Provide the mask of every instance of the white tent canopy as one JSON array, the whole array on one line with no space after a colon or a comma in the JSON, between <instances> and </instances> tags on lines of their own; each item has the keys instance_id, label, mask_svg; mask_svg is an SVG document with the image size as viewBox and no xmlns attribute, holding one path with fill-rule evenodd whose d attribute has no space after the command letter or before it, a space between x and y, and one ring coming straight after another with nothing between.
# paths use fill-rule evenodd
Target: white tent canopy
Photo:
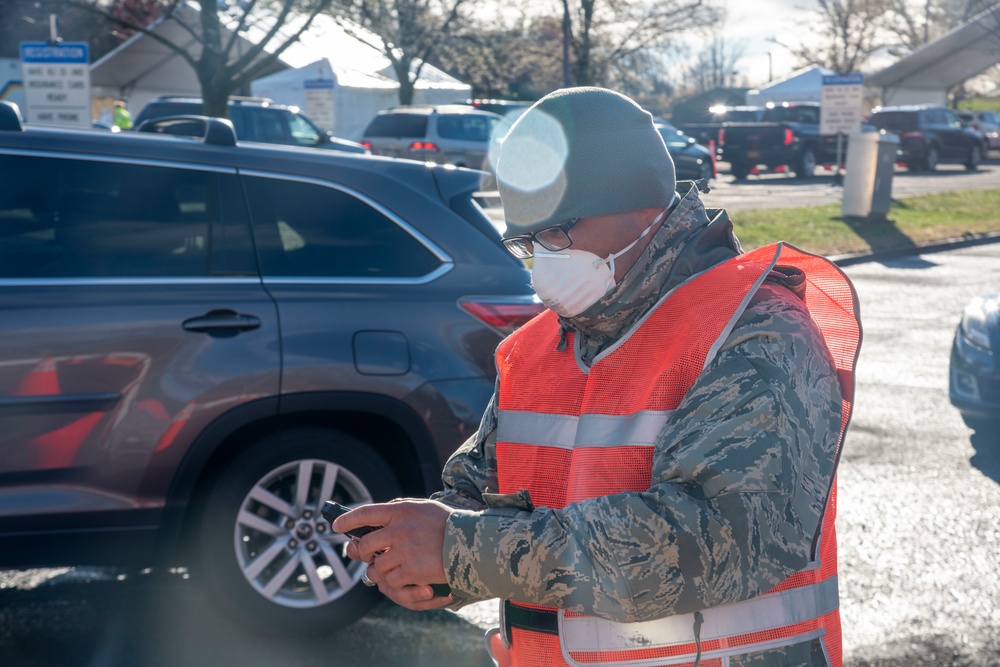
<instances>
[{"instance_id":1,"label":"white tent canopy","mask_svg":"<svg viewBox=\"0 0 1000 667\"><path fill-rule=\"evenodd\" d=\"M762 106L768 103L797 102L821 102L823 76L834 75L834 71L818 66L814 66L798 70L785 77L758 89L748 91L746 98L746 104Z\"/></svg>"},{"instance_id":2,"label":"white tent canopy","mask_svg":"<svg viewBox=\"0 0 1000 667\"><path fill-rule=\"evenodd\" d=\"M375 111L398 104L398 85L387 57L381 52L378 37L362 28L321 14L315 18L307 31L281 54L274 66L262 79L251 84L252 93L272 97L275 101L304 107L305 98L304 81L324 77L334 79L334 110L332 127L324 127L343 137L356 138ZM156 40L139 33L91 65L92 94L96 97L126 98L134 113L151 100L163 95L201 96L201 89L194 71L181 57ZM431 103L455 102L471 97L471 87L426 63L416 84L415 101ZM178 45L184 45L195 58L200 51L200 43L174 19L160 19L150 29ZM273 24L273 15L265 14L253 18L239 34L235 44L236 54L260 42ZM297 32L306 17L299 17L286 22L266 48L275 48ZM175 10L176 16L190 26L198 26L198 6L183 2ZM237 17L228 20L229 28L238 28ZM222 40L228 40L232 32L224 28ZM303 68L301 73L288 72Z\"/></svg>"},{"instance_id":3,"label":"white tent canopy","mask_svg":"<svg viewBox=\"0 0 1000 667\"><path fill-rule=\"evenodd\" d=\"M398 83L378 75L337 67L329 60L325 58L304 66L285 70L251 83L251 90L254 95L272 99L276 102L301 107L318 125L327 125L339 137L358 139L370 120L377 112L398 104ZM326 114L311 114L310 104L306 97L306 84L311 81L327 81L330 87L314 94L325 94L329 96L328 104L329 108ZM449 92L447 101L453 101L453 93Z\"/></svg>"},{"instance_id":4,"label":"white tent canopy","mask_svg":"<svg viewBox=\"0 0 1000 667\"><path fill-rule=\"evenodd\" d=\"M971 20L868 78L865 84L881 88L883 105L893 104L945 103L948 89L1000 63L1000 2L971 19Z\"/></svg>"},{"instance_id":5,"label":"white tent canopy","mask_svg":"<svg viewBox=\"0 0 1000 667\"><path fill-rule=\"evenodd\" d=\"M291 68L251 82L251 93L266 97L280 103L307 108L306 82L319 80L332 81L332 125L325 128L344 138L358 139L373 116L379 111L399 104L398 85L390 62L380 49L380 43L375 35L359 27L343 23L322 15L314 21L314 27L282 54L281 60ZM464 84L437 68L424 63L414 89L414 103L439 104L459 102L471 97L471 86Z\"/></svg>"}]
</instances>

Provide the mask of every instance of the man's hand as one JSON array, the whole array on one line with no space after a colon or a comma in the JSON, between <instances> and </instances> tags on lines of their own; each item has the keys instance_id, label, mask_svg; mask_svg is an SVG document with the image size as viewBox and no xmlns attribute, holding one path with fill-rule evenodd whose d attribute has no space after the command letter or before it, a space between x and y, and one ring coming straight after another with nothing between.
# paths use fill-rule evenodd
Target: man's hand
<instances>
[{"instance_id":1,"label":"man's hand","mask_svg":"<svg viewBox=\"0 0 1000 667\"><path fill-rule=\"evenodd\" d=\"M343 532L363 526L383 526L378 530L367 534L359 541L352 541L347 545L346 556L368 563L368 579L377 584L382 593L398 604L412 610L427 610L446 606L451 600L451 596L435 598L430 583L446 583L442 553L446 521L452 509L437 501L401 499L389 503L360 506L336 519L332 526L336 532Z\"/></svg>"}]
</instances>

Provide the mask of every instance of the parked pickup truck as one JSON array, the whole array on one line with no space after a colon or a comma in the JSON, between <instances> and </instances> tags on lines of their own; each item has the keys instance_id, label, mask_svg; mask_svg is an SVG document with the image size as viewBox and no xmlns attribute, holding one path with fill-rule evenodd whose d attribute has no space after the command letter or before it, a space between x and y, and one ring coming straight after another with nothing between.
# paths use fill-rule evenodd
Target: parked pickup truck
<instances>
[{"instance_id":1,"label":"parked pickup truck","mask_svg":"<svg viewBox=\"0 0 1000 667\"><path fill-rule=\"evenodd\" d=\"M812 177L818 164L837 164L837 135L819 135L820 105L807 103L785 103L766 107L760 123L725 123L721 130L719 139L721 159L730 163L732 174L738 179L743 179L759 164L771 169L781 166L789 168L799 178ZM847 141L844 137L841 146L842 150L841 161L846 153Z\"/></svg>"},{"instance_id":2,"label":"parked pickup truck","mask_svg":"<svg viewBox=\"0 0 1000 667\"><path fill-rule=\"evenodd\" d=\"M696 122L677 122L673 123L679 130L692 137L700 144L707 147L713 142L718 146L718 132L728 123L748 123L761 121L765 108L758 106L719 106L709 107L709 114Z\"/></svg>"}]
</instances>

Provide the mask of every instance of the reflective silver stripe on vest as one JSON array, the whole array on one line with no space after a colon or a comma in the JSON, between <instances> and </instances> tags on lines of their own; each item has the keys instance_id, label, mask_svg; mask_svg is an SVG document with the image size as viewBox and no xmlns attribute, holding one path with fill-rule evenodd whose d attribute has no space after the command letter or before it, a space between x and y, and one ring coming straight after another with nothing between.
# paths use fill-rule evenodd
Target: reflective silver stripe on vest
<instances>
[{"instance_id":1,"label":"reflective silver stripe on vest","mask_svg":"<svg viewBox=\"0 0 1000 667\"><path fill-rule=\"evenodd\" d=\"M836 575L824 581L701 611L704 620L700 633L700 642L777 629L817 618L838 609L838 583ZM694 644L694 614L676 615L653 621L634 623L620 623L593 617L568 617L559 611L559 635L564 657L572 664L570 653L651 649L683 644ZM703 659L748 653L797 643L822 634L822 630L785 638L776 637L757 643L702 653ZM616 661L607 664L633 666L678 664L693 661L693 653L678 656ZM597 663L586 663L592 667Z\"/></svg>"},{"instance_id":2,"label":"reflective silver stripe on vest","mask_svg":"<svg viewBox=\"0 0 1000 667\"><path fill-rule=\"evenodd\" d=\"M630 445L653 445L672 414L673 410L659 411L642 411L624 416L586 414L579 417L563 415L511 410L498 410L497 441L569 449L580 447L612 447Z\"/></svg>"}]
</instances>

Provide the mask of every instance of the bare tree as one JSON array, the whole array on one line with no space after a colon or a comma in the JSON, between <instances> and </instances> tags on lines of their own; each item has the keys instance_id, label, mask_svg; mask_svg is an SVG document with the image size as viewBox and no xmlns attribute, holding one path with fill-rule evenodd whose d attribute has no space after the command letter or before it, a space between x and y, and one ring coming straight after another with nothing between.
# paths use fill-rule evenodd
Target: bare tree
<instances>
[{"instance_id":1,"label":"bare tree","mask_svg":"<svg viewBox=\"0 0 1000 667\"><path fill-rule=\"evenodd\" d=\"M481 16L468 22L465 30L442 44L433 62L450 73L473 86L473 96L533 100L560 86L562 78L561 27L559 20L552 16L533 18L522 15L504 25L500 16Z\"/></svg>"},{"instance_id":2,"label":"bare tree","mask_svg":"<svg viewBox=\"0 0 1000 667\"><path fill-rule=\"evenodd\" d=\"M461 10L465 0L335 0L334 9L335 13L342 15L379 36L383 52L390 61L399 85L400 104L411 104L416 83L426 62L433 57L436 51L449 33L459 28L463 18ZM351 33L351 25L345 24L345 29Z\"/></svg>"},{"instance_id":3,"label":"bare tree","mask_svg":"<svg viewBox=\"0 0 1000 667\"><path fill-rule=\"evenodd\" d=\"M199 10L194 18L173 0L165 0L163 14L159 20L177 23L185 34L184 44L163 36L151 26L137 22L135 16L119 10L120 1L108 3L103 0L42 0L42 6L57 11L69 7L80 9L111 22L120 29L142 33L161 44L188 63L195 72L201 88L204 114L226 118L228 96L274 66L281 54L307 31L317 15L327 9L332 0L248 0L242 1L196 0ZM253 22L264 27L264 35L252 45L237 47L238 34ZM291 36L286 36L281 29L290 27ZM194 49L188 43L192 38L196 44Z\"/></svg>"},{"instance_id":4,"label":"bare tree","mask_svg":"<svg viewBox=\"0 0 1000 667\"><path fill-rule=\"evenodd\" d=\"M711 42L703 50L698 53L694 62L688 69L685 76L685 82L697 93L705 92L715 88L735 86L741 75L737 70L737 65L744 55L746 47L745 41L729 42L717 32L714 32Z\"/></svg>"},{"instance_id":5,"label":"bare tree","mask_svg":"<svg viewBox=\"0 0 1000 667\"><path fill-rule=\"evenodd\" d=\"M889 8L888 0L818 0L818 6L812 19L803 27L806 34L798 44L780 44L791 52L800 66L817 65L824 66L842 75L858 71L867 59L886 45L885 30Z\"/></svg>"},{"instance_id":6,"label":"bare tree","mask_svg":"<svg viewBox=\"0 0 1000 667\"><path fill-rule=\"evenodd\" d=\"M573 61L570 68L572 83L576 85L593 85L601 82L616 65L633 57L638 53L666 43L680 35L711 26L722 18L722 9L710 0L564 0L564 19L568 24L567 32Z\"/></svg>"}]
</instances>

